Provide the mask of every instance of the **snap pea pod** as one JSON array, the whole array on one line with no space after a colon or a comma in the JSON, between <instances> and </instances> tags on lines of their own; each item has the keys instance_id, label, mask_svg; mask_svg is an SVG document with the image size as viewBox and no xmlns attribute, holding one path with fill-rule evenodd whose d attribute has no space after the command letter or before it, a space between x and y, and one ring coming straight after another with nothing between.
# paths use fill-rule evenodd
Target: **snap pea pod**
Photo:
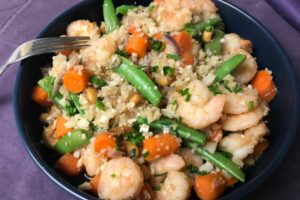
<instances>
[{"instance_id":1,"label":"snap pea pod","mask_svg":"<svg viewBox=\"0 0 300 200\"><path fill-rule=\"evenodd\" d=\"M89 132L85 130L79 129L71 131L71 134L67 134L62 137L55 145L55 149L58 153L63 154L74 151L75 150L86 145L90 142L90 138L92 137L92 134Z\"/></svg>"},{"instance_id":2,"label":"snap pea pod","mask_svg":"<svg viewBox=\"0 0 300 200\"><path fill-rule=\"evenodd\" d=\"M225 76L231 73L245 61L246 57L245 55L241 54L237 54L222 63L215 72L215 81L218 82L222 80Z\"/></svg>"},{"instance_id":3,"label":"snap pea pod","mask_svg":"<svg viewBox=\"0 0 300 200\"><path fill-rule=\"evenodd\" d=\"M186 31L191 34L192 37L196 36L199 32L203 32L204 31L206 27L211 26L216 28L218 26L222 25L222 20L219 18L215 18L202 22L195 24L185 24L184 29Z\"/></svg>"},{"instance_id":4,"label":"snap pea pod","mask_svg":"<svg viewBox=\"0 0 300 200\"><path fill-rule=\"evenodd\" d=\"M245 182L245 175L238 165L237 165L231 160L219 152L211 153L207 150L205 148L199 147L198 147L194 144L190 142L185 142L185 145L189 148L196 152L195 153L200 155L202 156L210 162L217 166L218 167L224 170L232 176L236 178L238 180L242 182Z\"/></svg>"},{"instance_id":5,"label":"snap pea pod","mask_svg":"<svg viewBox=\"0 0 300 200\"><path fill-rule=\"evenodd\" d=\"M146 73L137 66L134 63L127 59L121 56L121 64L113 70L122 76L136 88L151 104L155 106L158 105L161 99L161 94L157 87L153 82L146 74Z\"/></svg>"},{"instance_id":6,"label":"snap pea pod","mask_svg":"<svg viewBox=\"0 0 300 200\"><path fill-rule=\"evenodd\" d=\"M70 97L79 113L82 115L86 114L85 113L84 110L81 109L81 105L79 101L79 96L77 94L71 93L70 92Z\"/></svg>"},{"instance_id":7,"label":"snap pea pod","mask_svg":"<svg viewBox=\"0 0 300 200\"><path fill-rule=\"evenodd\" d=\"M137 6L133 5L122 5L116 8L116 14L119 14L126 15L129 11L137 8Z\"/></svg>"},{"instance_id":8,"label":"snap pea pod","mask_svg":"<svg viewBox=\"0 0 300 200\"><path fill-rule=\"evenodd\" d=\"M214 35L212 41L208 43L206 43L204 49L206 53L214 55L220 55L222 52L222 46L221 39L222 39L224 35L223 31L219 30L215 30L214 33Z\"/></svg>"},{"instance_id":9,"label":"snap pea pod","mask_svg":"<svg viewBox=\"0 0 300 200\"><path fill-rule=\"evenodd\" d=\"M55 78L51 76L47 76L42 79L38 81L38 85L45 90L48 95L49 98L52 98L52 92L55 80Z\"/></svg>"},{"instance_id":10,"label":"snap pea pod","mask_svg":"<svg viewBox=\"0 0 300 200\"><path fill-rule=\"evenodd\" d=\"M112 0L104 0L103 3L103 10L104 20L107 26L108 32L110 32L118 28L119 26L118 18L117 17L115 8L113 3Z\"/></svg>"},{"instance_id":11,"label":"snap pea pod","mask_svg":"<svg viewBox=\"0 0 300 200\"><path fill-rule=\"evenodd\" d=\"M206 135L203 133L202 133L179 122L176 122L170 119L166 118L162 118L162 119L155 121L150 124L150 127L156 130L161 131L162 131L167 128L168 129L172 132L171 133L175 134L182 138L188 140L186 141L194 142L200 145L205 145L206 141Z\"/></svg>"}]
</instances>

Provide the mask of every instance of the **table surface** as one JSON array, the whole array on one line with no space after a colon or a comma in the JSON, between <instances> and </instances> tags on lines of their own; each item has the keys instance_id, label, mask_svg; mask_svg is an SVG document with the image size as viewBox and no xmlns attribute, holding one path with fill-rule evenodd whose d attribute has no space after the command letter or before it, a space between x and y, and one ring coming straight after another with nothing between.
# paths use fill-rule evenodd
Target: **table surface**
<instances>
[{"instance_id":1,"label":"table surface","mask_svg":"<svg viewBox=\"0 0 300 200\"><path fill-rule=\"evenodd\" d=\"M1 79L0 90L0 125L1 129L0 146L0 199L29 199L33 200L68 199L73 199L71 196L63 191L57 186L38 169L30 158L25 149L18 135L13 112L12 98L15 78L18 65L13 65ZM13 50L20 44L35 37L48 23L51 20L66 9L80 1L81 0L53 0L49 1L33 0L0 0L1 4L0 13L0 60L2 64L5 61ZM295 152L300 152L300 146L297 144L300 139L300 134L297 134L296 138L285 159L280 166L265 183L247 197L247 199L254 199L258 200L263 199L297 199L300 188L300 173L299 169L300 161L300 156ZM264 24L281 42L290 57L294 67L294 71L300 81L300 68L298 65L300 62L300 46L299 33L287 23L263 0L253 0L249 1L241 0L227 0L247 11ZM298 128L298 133L300 132L300 128Z\"/></svg>"}]
</instances>

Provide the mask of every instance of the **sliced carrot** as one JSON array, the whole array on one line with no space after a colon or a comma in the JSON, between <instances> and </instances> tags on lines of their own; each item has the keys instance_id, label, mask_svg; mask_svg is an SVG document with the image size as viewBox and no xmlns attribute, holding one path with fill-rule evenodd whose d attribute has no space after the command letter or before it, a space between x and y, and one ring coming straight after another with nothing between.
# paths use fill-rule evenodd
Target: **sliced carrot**
<instances>
[{"instance_id":1,"label":"sliced carrot","mask_svg":"<svg viewBox=\"0 0 300 200\"><path fill-rule=\"evenodd\" d=\"M79 93L81 92L87 87L90 76L89 72L88 71L84 69L79 72L77 69L73 68L66 72L63 78L63 84L67 89L69 91L73 93Z\"/></svg>"},{"instance_id":2,"label":"sliced carrot","mask_svg":"<svg viewBox=\"0 0 300 200\"><path fill-rule=\"evenodd\" d=\"M262 99L267 102L269 102L276 96L277 92L276 86L275 85L272 79L274 79L273 78L270 72L266 70L260 70L262 71L258 71L251 83L253 87L257 90L260 97Z\"/></svg>"},{"instance_id":3,"label":"sliced carrot","mask_svg":"<svg viewBox=\"0 0 300 200\"><path fill-rule=\"evenodd\" d=\"M157 40L161 40L162 39L164 34L161 32L159 33L157 33L153 35L153 38Z\"/></svg>"},{"instance_id":4,"label":"sliced carrot","mask_svg":"<svg viewBox=\"0 0 300 200\"><path fill-rule=\"evenodd\" d=\"M98 192L98 187L100 179L100 174L98 174L92 178L90 182L92 188L92 192L95 194L99 193Z\"/></svg>"},{"instance_id":5,"label":"sliced carrot","mask_svg":"<svg viewBox=\"0 0 300 200\"><path fill-rule=\"evenodd\" d=\"M134 25L130 25L128 29L128 31L130 34L134 34L136 31L136 27Z\"/></svg>"},{"instance_id":6,"label":"sliced carrot","mask_svg":"<svg viewBox=\"0 0 300 200\"><path fill-rule=\"evenodd\" d=\"M224 175L226 182L226 186L228 186L226 187L231 186L238 182L238 180L232 177L228 178L227 179Z\"/></svg>"},{"instance_id":7,"label":"sliced carrot","mask_svg":"<svg viewBox=\"0 0 300 200\"><path fill-rule=\"evenodd\" d=\"M65 123L68 121L63 117L61 116L56 119L56 123L55 138L58 139L60 138L72 130L73 129L65 127Z\"/></svg>"},{"instance_id":8,"label":"sliced carrot","mask_svg":"<svg viewBox=\"0 0 300 200\"><path fill-rule=\"evenodd\" d=\"M194 56L191 51L186 51L182 53L181 52L181 56L184 64L187 65L193 65L194 63Z\"/></svg>"},{"instance_id":9,"label":"sliced carrot","mask_svg":"<svg viewBox=\"0 0 300 200\"><path fill-rule=\"evenodd\" d=\"M105 157L107 157L107 154L108 150L116 148L117 144L115 138L111 135L107 133L100 133L96 138L95 142L94 143L94 149L95 151L100 153Z\"/></svg>"},{"instance_id":10,"label":"sliced carrot","mask_svg":"<svg viewBox=\"0 0 300 200\"><path fill-rule=\"evenodd\" d=\"M66 174L66 175L71 176L75 176L79 174L80 174L82 168L78 168L77 163L78 163L78 159L73 156L72 154L68 153L60 157L56 162L56 168L60 170Z\"/></svg>"},{"instance_id":11,"label":"sliced carrot","mask_svg":"<svg viewBox=\"0 0 300 200\"><path fill-rule=\"evenodd\" d=\"M179 47L181 51L191 51L193 43L192 45L192 38L187 32L183 31L181 32L180 32L174 35L172 35L172 38L175 40Z\"/></svg>"},{"instance_id":12,"label":"sliced carrot","mask_svg":"<svg viewBox=\"0 0 300 200\"><path fill-rule=\"evenodd\" d=\"M170 134L160 134L152 137L150 137L144 140L143 149L145 159L149 161L162 156L166 156L173 153L178 149L179 145L177 138Z\"/></svg>"},{"instance_id":13,"label":"sliced carrot","mask_svg":"<svg viewBox=\"0 0 300 200\"><path fill-rule=\"evenodd\" d=\"M126 47L126 51L129 55L133 55L131 54L136 53L139 58L143 58L145 56L147 49L149 45L149 40L147 34L146 34L142 32L135 32L129 37L128 42Z\"/></svg>"},{"instance_id":14,"label":"sliced carrot","mask_svg":"<svg viewBox=\"0 0 300 200\"><path fill-rule=\"evenodd\" d=\"M151 184L145 183L144 184L137 198L135 199L138 200L153 200L155 199L155 195L150 185Z\"/></svg>"},{"instance_id":15,"label":"sliced carrot","mask_svg":"<svg viewBox=\"0 0 300 200\"><path fill-rule=\"evenodd\" d=\"M43 107L47 107L51 105L52 105L52 101L51 103L48 99L48 95L46 91L44 89L39 86L35 86L32 91L31 95L31 99L37 103L39 105Z\"/></svg>"},{"instance_id":16,"label":"sliced carrot","mask_svg":"<svg viewBox=\"0 0 300 200\"><path fill-rule=\"evenodd\" d=\"M201 176L197 176L194 183L194 189L198 197L202 200L214 200L218 198L224 192L226 185L226 180L222 174L220 173L212 173L210 174L209 174Z\"/></svg>"}]
</instances>

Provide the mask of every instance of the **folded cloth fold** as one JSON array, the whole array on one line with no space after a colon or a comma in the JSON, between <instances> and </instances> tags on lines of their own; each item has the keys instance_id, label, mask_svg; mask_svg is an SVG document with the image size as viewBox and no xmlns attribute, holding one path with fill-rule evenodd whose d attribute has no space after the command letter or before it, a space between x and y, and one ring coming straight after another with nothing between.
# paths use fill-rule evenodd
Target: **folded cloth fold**
<instances>
[{"instance_id":1,"label":"folded cloth fold","mask_svg":"<svg viewBox=\"0 0 300 200\"><path fill-rule=\"evenodd\" d=\"M300 0L266 0L274 9L277 13L283 17L287 22L300 32Z\"/></svg>"}]
</instances>

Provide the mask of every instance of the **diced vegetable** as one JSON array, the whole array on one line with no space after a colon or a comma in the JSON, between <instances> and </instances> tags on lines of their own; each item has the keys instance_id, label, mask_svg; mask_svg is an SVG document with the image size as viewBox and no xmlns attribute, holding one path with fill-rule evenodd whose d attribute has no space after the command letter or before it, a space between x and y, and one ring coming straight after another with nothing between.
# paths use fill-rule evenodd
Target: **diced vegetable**
<instances>
[{"instance_id":1,"label":"diced vegetable","mask_svg":"<svg viewBox=\"0 0 300 200\"><path fill-rule=\"evenodd\" d=\"M189 33L192 37L195 37L199 32L203 32L207 26L211 26L216 28L220 28L223 27L222 24L222 20L219 18L212 18L214 19L206 20L208 21L198 23L193 25L194 24L187 24L184 26L184 30Z\"/></svg>"},{"instance_id":2,"label":"diced vegetable","mask_svg":"<svg viewBox=\"0 0 300 200\"><path fill-rule=\"evenodd\" d=\"M125 15L131 10L135 9L138 7L134 5L122 5L118 7L117 6L116 11L117 16L118 14Z\"/></svg>"},{"instance_id":3,"label":"diced vegetable","mask_svg":"<svg viewBox=\"0 0 300 200\"><path fill-rule=\"evenodd\" d=\"M58 92L53 98L53 100L57 106L65 111L68 116L72 116L76 114L77 114L78 111L77 110L73 102L74 101L65 100L65 104L63 105L61 102L62 98L63 100L63 96L62 94Z\"/></svg>"},{"instance_id":4,"label":"diced vegetable","mask_svg":"<svg viewBox=\"0 0 300 200\"><path fill-rule=\"evenodd\" d=\"M117 17L115 8L112 0L104 0L103 3L103 10L104 20L108 30L108 32L110 32L118 28L119 26L118 18Z\"/></svg>"},{"instance_id":5,"label":"diced vegetable","mask_svg":"<svg viewBox=\"0 0 300 200\"><path fill-rule=\"evenodd\" d=\"M95 151L100 153L104 156L107 157L107 152L108 150L116 148L117 144L115 138L111 135L107 133L100 133L96 138L96 139L94 143L94 149Z\"/></svg>"},{"instance_id":6,"label":"diced vegetable","mask_svg":"<svg viewBox=\"0 0 300 200\"><path fill-rule=\"evenodd\" d=\"M55 138L58 139L59 139L72 130L73 129L65 127L65 123L68 121L62 116L61 116L56 119L56 123Z\"/></svg>"},{"instance_id":7,"label":"diced vegetable","mask_svg":"<svg viewBox=\"0 0 300 200\"><path fill-rule=\"evenodd\" d=\"M151 49L158 52L161 52L165 50L166 46L162 41L157 40L153 40L151 45Z\"/></svg>"},{"instance_id":8,"label":"diced vegetable","mask_svg":"<svg viewBox=\"0 0 300 200\"><path fill-rule=\"evenodd\" d=\"M186 166L186 170L191 174L204 175L208 174L206 173L208 172L202 171L201 171L198 169L200 168L194 165L190 164Z\"/></svg>"},{"instance_id":9,"label":"diced vegetable","mask_svg":"<svg viewBox=\"0 0 300 200\"><path fill-rule=\"evenodd\" d=\"M124 134L124 140L136 145L140 146L143 143L144 137L141 133L135 132L131 132L133 133L128 133Z\"/></svg>"},{"instance_id":10,"label":"diced vegetable","mask_svg":"<svg viewBox=\"0 0 300 200\"><path fill-rule=\"evenodd\" d=\"M81 105L79 101L79 96L77 94L71 93L70 92L70 97L72 101L73 101L76 108L81 115L84 115L85 112L81 109Z\"/></svg>"},{"instance_id":11,"label":"diced vegetable","mask_svg":"<svg viewBox=\"0 0 300 200\"><path fill-rule=\"evenodd\" d=\"M99 98L96 103L96 108L100 110L105 110L105 106L103 102L102 102Z\"/></svg>"},{"instance_id":12,"label":"diced vegetable","mask_svg":"<svg viewBox=\"0 0 300 200\"><path fill-rule=\"evenodd\" d=\"M52 102L48 100L48 95L46 91L42 88L39 86L35 86L32 91L31 95L31 99L39 105L43 107L47 107L51 105L52 103Z\"/></svg>"},{"instance_id":13,"label":"diced vegetable","mask_svg":"<svg viewBox=\"0 0 300 200\"><path fill-rule=\"evenodd\" d=\"M143 151L144 153L149 152L146 154L144 154L145 159L149 161L162 156L166 156L171 154L175 152L178 148L179 147L179 143L176 138L173 135L169 134L160 134L152 137L150 137L144 140L143 149Z\"/></svg>"},{"instance_id":14,"label":"diced vegetable","mask_svg":"<svg viewBox=\"0 0 300 200\"><path fill-rule=\"evenodd\" d=\"M197 195L201 200L214 200L216 199L223 194L224 191L226 186L226 181L222 174L220 173L212 173L205 175L201 176L197 176L194 183L194 188Z\"/></svg>"},{"instance_id":15,"label":"diced vegetable","mask_svg":"<svg viewBox=\"0 0 300 200\"><path fill-rule=\"evenodd\" d=\"M102 79L101 78L94 75L95 76L91 76L90 81L96 88L100 88L106 85L106 82Z\"/></svg>"},{"instance_id":16,"label":"diced vegetable","mask_svg":"<svg viewBox=\"0 0 300 200\"><path fill-rule=\"evenodd\" d=\"M275 85L272 79L274 79L273 78L270 72L266 70L260 70L262 71L258 71L251 83L253 87L257 90L260 98L267 102L269 102L276 96L277 90Z\"/></svg>"},{"instance_id":17,"label":"diced vegetable","mask_svg":"<svg viewBox=\"0 0 300 200\"><path fill-rule=\"evenodd\" d=\"M55 78L51 76L47 76L42 79L38 81L38 85L47 93L49 98L52 98L52 92L55 80Z\"/></svg>"},{"instance_id":18,"label":"diced vegetable","mask_svg":"<svg viewBox=\"0 0 300 200\"><path fill-rule=\"evenodd\" d=\"M189 90L190 89L187 88L180 90L181 97L182 95L187 103L190 99L191 95L191 93L190 95Z\"/></svg>"},{"instance_id":19,"label":"diced vegetable","mask_svg":"<svg viewBox=\"0 0 300 200\"><path fill-rule=\"evenodd\" d=\"M215 30L214 33L213 39L209 42L206 43L204 49L207 54L218 55L220 55L222 52L222 44L221 39L222 39L224 35L223 31L219 30ZM204 35L203 36L204 38Z\"/></svg>"},{"instance_id":20,"label":"diced vegetable","mask_svg":"<svg viewBox=\"0 0 300 200\"><path fill-rule=\"evenodd\" d=\"M69 91L73 93L79 93L83 91L87 86L89 81L90 75L88 71L84 69L83 69L79 72L77 69L73 68L71 69L69 69L65 74L63 78L63 84L65 88Z\"/></svg>"},{"instance_id":21,"label":"diced vegetable","mask_svg":"<svg viewBox=\"0 0 300 200\"><path fill-rule=\"evenodd\" d=\"M190 142L185 142L186 146L194 151L195 151L195 153L200 155L218 167L226 171L226 172L240 181L243 182L245 181L245 176L244 172L240 169L240 167L236 165L233 161L228 158L221 153L219 152L211 153L207 150L205 148L199 147L196 145Z\"/></svg>"},{"instance_id":22,"label":"diced vegetable","mask_svg":"<svg viewBox=\"0 0 300 200\"><path fill-rule=\"evenodd\" d=\"M70 134L64 135L55 145L55 150L59 153L63 154L66 153L71 152L88 144L92 135L88 131L81 129L76 129L78 130L73 130Z\"/></svg>"},{"instance_id":23,"label":"diced vegetable","mask_svg":"<svg viewBox=\"0 0 300 200\"><path fill-rule=\"evenodd\" d=\"M135 32L129 37L128 42L126 46L126 52L130 55L134 54L132 53L138 54L136 55L140 58L142 58L145 56L147 49L149 46L149 40L147 34L146 34L142 32Z\"/></svg>"},{"instance_id":24,"label":"diced vegetable","mask_svg":"<svg viewBox=\"0 0 300 200\"><path fill-rule=\"evenodd\" d=\"M169 66L164 66L163 68L163 72L164 76L172 76L174 73L175 69Z\"/></svg>"},{"instance_id":25,"label":"diced vegetable","mask_svg":"<svg viewBox=\"0 0 300 200\"><path fill-rule=\"evenodd\" d=\"M77 164L79 160L72 155L73 154L67 153L62 156L56 161L56 168L60 170L68 176L75 176L79 175L82 170L82 168L78 168Z\"/></svg>"},{"instance_id":26,"label":"diced vegetable","mask_svg":"<svg viewBox=\"0 0 300 200\"><path fill-rule=\"evenodd\" d=\"M176 60L177 61L181 60L181 56L177 54L167 54L167 58Z\"/></svg>"},{"instance_id":27,"label":"diced vegetable","mask_svg":"<svg viewBox=\"0 0 300 200\"><path fill-rule=\"evenodd\" d=\"M162 131L167 130L173 134L177 135L182 138L187 140L188 141L194 142L200 145L205 145L206 141L206 136L205 134L187 126L179 122L176 122L170 119L164 118L161 119L156 121L155 121L150 124L150 127L153 128L153 129L161 132Z\"/></svg>"},{"instance_id":28,"label":"diced vegetable","mask_svg":"<svg viewBox=\"0 0 300 200\"><path fill-rule=\"evenodd\" d=\"M245 61L246 57L245 55L241 54L237 54L222 63L215 72L215 81L219 82L219 81L223 80L223 78L227 75L231 73Z\"/></svg>"},{"instance_id":29,"label":"diced vegetable","mask_svg":"<svg viewBox=\"0 0 300 200\"><path fill-rule=\"evenodd\" d=\"M213 33L213 27L211 26L207 26L204 31L202 36L202 40L206 43L211 42L214 31Z\"/></svg>"},{"instance_id":30,"label":"diced vegetable","mask_svg":"<svg viewBox=\"0 0 300 200\"><path fill-rule=\"evenodd\" d=\"M182 31L172 36L172 37L175 41L177 44L179 48L180 55L182 59L184 64L186 65L190 65L194 64L194 57L192 53L193 43L192 38L186 31Z\"/></svg>"},{"instance_id":31,"label":"diced vegetable","mask_svg":"<svg viewBox=\"0 0 300 200\"><path fill-rule=\"evenodd\" d=\"M161 99L161 95L160 92L157 87L152 81L146 74L146 73L139 68L133 63L129 60L123 57L121 57L122 61L120 65L116 68L115 67L115 71L121 75L137 89L151 104L155 106L158 105Z\"/></svg>"},{"instance_id":32,"label":"diced vegetable","mask_svg":"<svg viewBox=\"0 0 300 200\"><path fill-rule=\"evenodd\" d=\"M91 179L90 184L92 188L92 192L95 194L98 194L98 187L100 179L100 176L102 175L98 174L96 175Z\"/></svg>"}]
</instances>

